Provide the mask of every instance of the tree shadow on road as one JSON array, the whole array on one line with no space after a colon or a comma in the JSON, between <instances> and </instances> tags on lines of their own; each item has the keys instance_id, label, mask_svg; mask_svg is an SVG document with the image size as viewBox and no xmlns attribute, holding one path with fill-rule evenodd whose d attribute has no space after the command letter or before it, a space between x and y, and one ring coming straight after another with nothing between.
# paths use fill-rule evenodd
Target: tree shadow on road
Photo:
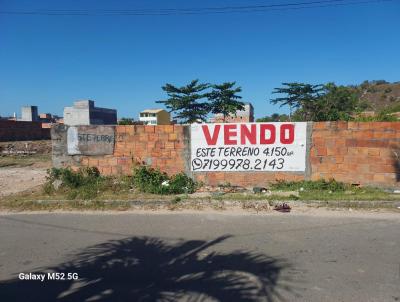
<instances>
[{"instance_id":1,"label":"tree shadow on road","mask_svg":"<svg viewBox=\"0 0 400 302\"><path fill-rule=\"evenodd\" d=\"M50 281L30 281L15 279L0 282L0 301L179 301L269 301L282 300L282 294L291 291L289 280L282 278L282 272L291 266L285 261L257 253L238 251L226 254L212 251L213 247L231 236L223 236L211 241L194 240L188 241L182 240L172 243L151 237L135 237L112 241L86 248L84 251L74 256L71 260L54 267L44 268L38 271L45 272L77 273L80 280Z\"/></svg>"}]
</instances>

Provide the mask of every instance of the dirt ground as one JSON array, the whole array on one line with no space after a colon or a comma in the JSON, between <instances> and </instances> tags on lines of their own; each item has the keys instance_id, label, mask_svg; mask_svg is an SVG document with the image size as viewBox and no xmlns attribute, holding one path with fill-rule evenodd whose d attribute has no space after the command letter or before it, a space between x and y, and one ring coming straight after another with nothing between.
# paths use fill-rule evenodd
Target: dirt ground
<instances>
[{"instance_id":1,"label":"dirt ground","mask_svg":"<svg viewBox=\"0 0 400 302\"><path fill-rule=\"evenodd\" d=\"M0 154L7 154L5 155L14 154L33 154L37 155L50 154L52 149L51 140L39 140L37 141L24 141L4 142L0 142Z\"/></svg>"},{"instance_id":2,"label":"dirt ground","mask_svg":"<svg viewBox=\"0 0 400 302\"><path fill-rule=\"evenodd\" d=\"M33 189L41 185L45 182L46 172L46 168L19 167L5 167L0 169L0 197L9 195Z\"/></svg>"},{"instance_id":3,"label":"dirt ground","mask_svg":"<svg viewBox=\"0 0 400 302\"><path fill-rule=\"evenodd\" d=\"M2 158L1 162L5 162L4 166L0 166L0 197L22 192L36 189L46 181L47 169L51 167L51 163L50 158L36 157L12 159L8 158Z\"/></svg>"}]
</instances>

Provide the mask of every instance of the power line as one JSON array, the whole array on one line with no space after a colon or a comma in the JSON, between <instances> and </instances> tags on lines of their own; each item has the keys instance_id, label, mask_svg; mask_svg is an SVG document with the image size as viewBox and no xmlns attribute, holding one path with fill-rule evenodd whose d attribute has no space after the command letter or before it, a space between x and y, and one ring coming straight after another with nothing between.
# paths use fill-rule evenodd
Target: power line
<instances>
[{"instance_id":1,"label":"power line","mask_svg":"<svg viewBox=\"0 0 400 302\"><path fill-rule=\"evenodd\" d=\"M347 0L324 0L322 1L318 1L289 3L264 5L238 6L231 6L211 7L189 8L172 8L150 9L126 9L122 10L108 9L93 9L89 10L81 9L41 9L37 12L62 13L78 13L103 12L118 13L135 12L139 13L170 12L190 12L203 11L236 10L263 8L280 7L289 6L306 5L337 2L342 2ZM31 12L36 12L35 10Z\"/></svg>"},{"instance_id":2,"label":"power line","mask_svg":"<svg viewBox=\"0 0 400 302\"><path fill-rule=\"evenodd\" d=\"M158 16L181 15L194 15L217 14L242 13L264 12L271 11L295 10L327 7L356 5L374 3L392 2L398 0L376 0L358 1L350 0L350 2L343 0L322 0L320 1L316 1L261 5L239 6L208 7L192 8L175 8L153 9L127 9L123 10L107 9L92 9L88 10L76 9L50 9L24 10L0 11L0 14L7 15L37 15L60 16Z\"/></svg>"}]
</instances>

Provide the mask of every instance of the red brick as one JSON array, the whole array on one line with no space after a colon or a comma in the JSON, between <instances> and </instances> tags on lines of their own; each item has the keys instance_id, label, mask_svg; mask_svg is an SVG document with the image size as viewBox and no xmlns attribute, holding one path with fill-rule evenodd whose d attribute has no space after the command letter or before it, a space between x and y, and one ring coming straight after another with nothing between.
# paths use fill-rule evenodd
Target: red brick
<instances>
[{"instance_id":1,"label":"red brick","mask_svg":"<svg viewBox=\"0 0 400 302\"><path fill-rule=\"evenodd\" d=\"M178 135L175 133L170 133L168 137L168 140L171 141L177 141L178 139Z\"/></svg>"},{"instance_id":2,"label":"red brick","mask_svg":"<svg viewBox=\"0 0 400 302\"><path fill-rule=\"evenodd\" d=\"M135 133L135 125L128 125L126 126L125 127L125 132L130 135L134 135Z\"/></svg>"},{"instance_id":3,"label":"red brick","mask_svg":"<svg viewBox=\"0 0 400 302\"><path fill-rule=\"evenodd\" d=\"M324 122L316 122L314 123L313 124L313 129L318 129L318 130L322 129L326 129L326 123Z\"/></svg>"},{"instance_id":4,"label":"red brick","mask_svg":"<svg viewBox=\"0 0 400 302\"><path fill-rule=\"evenodd\" d=\"M356 147L357 145L357 140L355 139L346 139L346 144L345 142L346 147Z\"/></svg>"},{"instance_id":5,"label":"red brick","mask_svg":"<svg viewBox=\"0 0 400 302\"><path fill-rule=\"evenodd\" d=\"M117 164L120 165L127 165L132 163L132 158L128 157L118 157L117 160Z\"/></svg>"},{"instance_id":6,"label":"red brick","mask_svg":"<svg viewBox=\"0 0 400 302\"><path fill-rule=\"evenodd\" d=\"M97 158L95 158L89 157L88 165L91 166L98 166L99 164L99 162Z\"/></svg>"},{"instance_id":7,"label":"red brick","mask_svg":"<svg viewBox=\"0 0 400 302\"><path fill-rule=\"evenodd\" d=\"M371 156L379 156L380 154L380 149L378 148L370 148L366 149L368 150L368 155Z\"/></svg>"},{"instance_id":8,"label":"red brick","mask_svg":"<svg viewBox=\"0 0 400 302\"><path fill-rule=\"evenodd\" d=\"M326 156L327 154L327 148L325 147L318 147L320 148L316 148L317 155L320 156Z\"/></svg>"},{"instance_id":9,"label":"red brick","mask_svg":"<svg viewBox=\"0 0 400 302\"><path fill-rule=\"evenodd\" d=\"M148 133L148 142L155 142L159 140L159 138L157 134L150 133L149 135Z\"/></svg>"},{"instance_id":10,"label":"red brick","mask_svg":"<svg viewBox=\"0 0 400 302\"><path fill-rule=\"evenodd\" d=\"M359 123L357 122L348 122L348 127L346 127L350 130L354 130L359 128Z\"/></svg>"},{"instance_id":11,"label":"red brick","mask_svg":"<svg viewBox=\"0 0 400 302\"><path fill-rule=\"evenodd\" d=\"M147 125L143 127L145 127L145 132L148 133L154 133L155 131L155 126L151 126Z\"/></svg>"},{"instance_id":12,"label":"red brick","mask_svg":"<svg viewBox=\"0 0 400 302\"><path fill-rule=\"evenodd\" d=\"M380 165L372 164L370 167L370 172L377 173L393 173L397 172L397 166L395 165Z\"/></svg>"},{"instance_id":13,"label":"red brick","mask_svg":"<svg viewBox=\"0 0 400 302\"><path fill-rule=\"evenodd\" d=\"M173 125L174 129L173 131L175 132L173 133L182 134L184 133L184 128L189 126L175 125Z\"/></svg>"},{"instance_id":14,"label":"red brick","mask_svg":"<svg viewBox=\"0 0 400 302\"><path fill-rule=\"evenodd\" d=\"M175 147L175 143L173 142L165 142L165 148L168 149L174 149Z\"/></svg>"},{"instance_id":15,"label":"red brick","mask_svg":"<svg viewBox=\"0 0 400 302\"><path fill-rule=\"evenodd\" d=\"M121 125L117 125L116 127L115 125L115 130L116 134L126 133L125 129L126 130L125 126Z\"/></svg>"},{"instance_id":16,"label":"red brick","mask_svg":"<svg viewBox=\"0 0 400 302\"><path fill-rule=\"evenodd\" d=\"M312 141L313 145L316 146L325 146L325 139L321 137L315 137L317 138L313 138Z\"/></svg>"},{"instance_id":17,"label":"red brick","mask_svg":"<svg viewBox=\"0 0 400 302\"><path fill-rule=\"evenodd\" d=\"M358 128L363 130L370 129L374 129L373 127L373 123L367 122L359 122L358 124Z\"/></svg>"},{"instance_id":18,"label":"red brick","mask_svg":"<svg viewBox=\"0 0 400 302\"><path fill-rule=\"evenodd\" d=\"M366 139L370 139L374 138L374 131L366 130L362 130L358 131L354 131L353 136L353 138L357 139L361 139L365 140Z\"/></svg>"},{"instance_id":19,"label":"red brick","mask_svg":"<svg viewBox=\"0 0 400 302\"><path fill-rule=\"evenodd\" d=\"M382 174L375 174L373 177L373 181L376 182L385 182L385 176Z\"/></svg>"},{"instance_id":20,"label":"red brick","mask_svg":"<svg viewBox=\"0 0 400 302\"><path fill-rule=\"evenodd\" d=\"M112 168L109 166L103 166L105 167L100 167L100 173L103 175L112 175Z\"/></svg>"},{"instance_id":21,"label":"red brick","mask_svg":"<svg viewBox=\"0 0 400 302\"><path fill-rule=\"evenodd\" d=\"M400 122L392 122L391 127L393 129L397 131L399 131L400 129Z\"/></svg>"},{"instance_id":22,"label":"red brick","mask_svg":"<svg viewBox=\"0 0 400 302\"><path fill-rule=\"evenodd\" d=\"M145 127L147 126L141 125L135 125L135 133L141 133L145 132Z\"/></svg>"}]
</instances>

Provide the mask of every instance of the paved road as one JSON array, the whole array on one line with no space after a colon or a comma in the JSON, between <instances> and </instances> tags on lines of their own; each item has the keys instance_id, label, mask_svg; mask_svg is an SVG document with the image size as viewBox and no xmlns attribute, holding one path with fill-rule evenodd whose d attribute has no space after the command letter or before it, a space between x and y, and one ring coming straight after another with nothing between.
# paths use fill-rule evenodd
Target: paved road
<instances>
[{"instance_id":1,"label":"paved road","mask_svg":"<svg viewBox=\"0 0 400 302\"><path fill-rule=\"evenodd\" d=\"M280 213L262 215L250 214L245 215L208 213L145 214L122 213L80 214L51 213L47 214L0 214L0 301L241 301L400 301L400 214L377 214L373 215L355 214L332 215ZM18 273L29 273L44 274L44 281L27 281L18 279ZM46 275L56 271L59 275ZM65 280L48 280L57 277Z\"/></svg>"}]
</instances>

